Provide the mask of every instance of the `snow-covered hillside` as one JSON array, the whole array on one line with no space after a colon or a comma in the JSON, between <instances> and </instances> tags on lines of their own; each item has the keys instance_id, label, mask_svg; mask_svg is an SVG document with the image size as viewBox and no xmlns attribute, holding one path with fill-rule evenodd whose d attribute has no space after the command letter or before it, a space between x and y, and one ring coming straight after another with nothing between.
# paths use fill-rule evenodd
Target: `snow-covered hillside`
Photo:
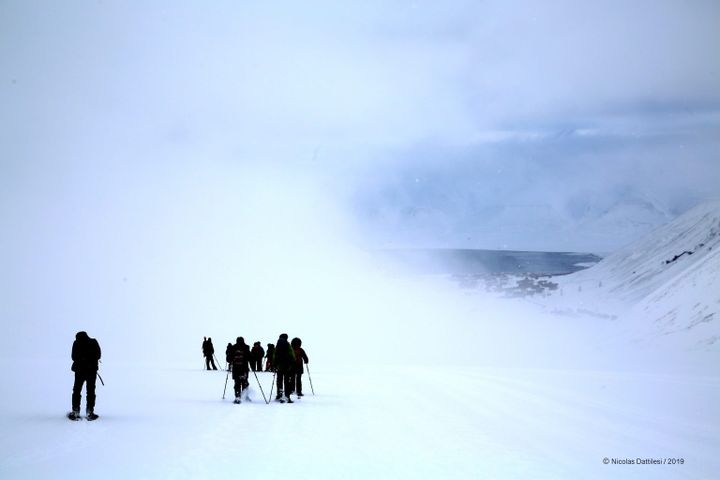
<instances>
[{"instance_id":1,"label":"snow-covered hillside","mask_svg":"<svg viewBox=\"0 0 720 480\"><path fill-rule=\"evenodd\" d=\"M562 295L571 297L576 307L617 316L638 340L673 334L680 335L672 341L686 347L717 347L720 333L720 201L712 201L697 206L668 224L657 229L645 237L610 255L591 268L559 279Z\"/></svg>"}]
</instances>

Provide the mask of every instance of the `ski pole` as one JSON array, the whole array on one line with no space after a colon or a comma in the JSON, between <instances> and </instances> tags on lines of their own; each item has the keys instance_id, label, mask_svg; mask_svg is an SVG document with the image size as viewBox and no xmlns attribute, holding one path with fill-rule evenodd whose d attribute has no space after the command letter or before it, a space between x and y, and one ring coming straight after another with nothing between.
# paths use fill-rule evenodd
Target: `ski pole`
<instances>
[{"instance_id":1,"label":"ski pole","mask_svg":"<svg viewBox=\"0 0 720 480\"><path fill-rule=\"evenodd\" d=\"M226 375L225 385L222 398L224 400L225 398L226 390L229 374L230 373L228 370L228 373Z\"/></svg>"},{"instance_id":2,"label":"ski pole","mask_svg":"<svg viewBox=\"0 0 720 480\"><path fill-rule=\"evenodd\" d=\"M264 391L258 377L256 372L254 370L253 372L255 377L261 391L261 393L266 404L269 404L269 402L266 398L264 394Z\"/></svg>"},{"instance_id":3,"label":"ski pole","mask_svg":"<svg viewBox=\"0 0 720 480\"><path fill-rule=\"evenodd\" d=\"M103 380L99 373L100 372L96 372L97 375L100 380L102 385L104 386L105 385Z\"/></svg>"},{"instance_id":4,"label":"ski pole","mask_svg":"<svg viewBox=\"0 0 720 480\"><path fill-rule=\"evenodd\" d=\"M219 361L215 355L214 353L213 356L213 357L215 361L217 366L221 365Z\"/></svg>"},{"instance_id":5,"label":"ski pole","mask_svg":"<svg viewBox=\"0 0 720 480\"><path fill-rule=\"evenodd\" d=\"M270 397L269 395L270 400L272 399L272 395L273 389L275 385L275 380L276 372L273 372L273 378L271 386Z\"/></svg>"},{"instance_id":6,"label":"ski pole","mask_svg":"<svg viewBox=\"0 0 720 480\"><path fill-rule=\"evenodd\" d=\"M306 368L307 368L308 378L310 382L311 389L313 396L315 395L314 390L310 373L309 365L307 364L305 364Z\"/></svg>"}]
</instances>

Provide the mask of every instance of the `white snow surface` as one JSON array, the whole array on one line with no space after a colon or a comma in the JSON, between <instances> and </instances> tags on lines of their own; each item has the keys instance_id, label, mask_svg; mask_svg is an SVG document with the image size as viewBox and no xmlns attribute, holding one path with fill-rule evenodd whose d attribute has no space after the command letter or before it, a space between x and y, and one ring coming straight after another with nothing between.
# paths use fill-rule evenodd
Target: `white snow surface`
<instances>
[{"instance_id":1,"label":"white snow surface","mask_svg":"<svg viewBox=\"0 0 720 480\"><path fill-rule=\"evenodd\" d=\"M225 374L178 366L118 364L108 359L102 370L108 386L99 388L98 410L102 417L94 422L69 422L62 413L68 402L71 376L58 367L27 370L42 380L10 383L13 401L3 401L0 476L4 479L53 478L217 478L240 475L250 478L443 478L553 479L596 478L677 478L712 479L718 471L718 377L681 374L565 369L479 367L465 364L452 367L384 367L375 365L365 370L334 370L319 364L312 369L315 397L306 382L307 396L293 404L264 403L253 378L252 403L235 404L221 398ZM683 458L684 465L603 465L603 458ZM267 395L270 389L271 373L258 374Z\"/></svg>"},{"instance_id":2,"label":"white snow surface","mask_svg":"<svg viewBox=\"0 0 720 480\"><path fill-rule=\"evenodd\" d=\"M460 289L439 278L384 276L376 272L348 276L349 268L330 261L312 282L300 282L302 275L270 276L283 296L240 295L237 306L221 303L224 293L208 288L203 299L218 300L206 310L191 296L153 294L156 304L137 300L154 283L119 282L105 300L119 309L129 298L137 301L121 315L88 315L80 322L60 322L51 314L7 330L1 341L0 479L153 479L157 478L430 479L715 479L720 469L720 356L715 344L688 349L687 332L700 314L709 315L717 309L717 204L702 206L642 242L617 253L589 270L563 279L563 292L542 302L497 298ZM264 403L255 378L251 377L251 402L233 406L229 395L221 399L226 373L202 371L201 336L211 335L220 359L227 342L242 334L249 341L274 342L282 331L301 337L309 358L315 396L305 375L305 397L293 404ZM107 386L98 385L97 421L68 422L72 381L69 354L75 331L83 329L98 339L104 352L100 371ZM42 296L44 284L28 285L28 296L8 300L14 312L39 312L21 299ZM246 317L224 315L222 310L254 304L267 306ZM691 327L705 338L717 330L717 315ZM674 323L656 323L654 319L676 305ZM267 396L271 388L272 375L263 371L257 375ZM188 275L175 291L190 292L197 287ZM669 264L660 263L691 247L696 251ZM653 458L662 464L614 464ZM628 328L647 334L639 344ZM628 311L611 310L622 303Z\"/></svg>"}]
</instances>

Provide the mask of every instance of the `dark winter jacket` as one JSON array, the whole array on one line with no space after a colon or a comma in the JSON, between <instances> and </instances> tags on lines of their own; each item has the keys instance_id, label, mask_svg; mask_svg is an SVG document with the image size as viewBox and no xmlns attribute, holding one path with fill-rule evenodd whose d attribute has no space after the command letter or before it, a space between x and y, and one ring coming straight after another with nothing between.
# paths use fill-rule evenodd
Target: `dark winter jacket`
<instances>
[{"instance_id":1,"label":"dark winter jacket","mask_svg":"<svg viewBox=\"0 0 720 480\"><path fill-rule=\"evenodd\" d=\"M212 356L214 353L214 347L210 338L207 339L207 340L203 342L203 346L202 348L204 356Z\"/></svg>"},{"instance_id":2,"label":"dark winter jacket","mask_svg":"<svg viewBox=\"0 0 720 480\"><path fill-rule=\"evenodd\" d=\"M249 371L250 351L249 346L245 344L244 340L241 337L233 347L233 373L244 373Z\"/></svg>"},{"instance_id":3,"label":"dark winter jacket","mask_svg":"<svg viewBox=\"0 0 720 480\"><path fill-rule=\"evenodd\" d=\"M71 357L73 361L71 371L79 373L88 373L97 372L98 368L98 363L101 357L101 350L99 344L96 339L89 337L86 332L82 331L76 334L76 339L73 343Z\"/></svg>"},{"instance_id":4,"label":"dark winter jacket","mask_svg":"<svg viewBox=\"0 0 720 480\"><path fill-rule=\"evenodd\" d=\"M267 357L271 362L273 358L275 351L275 345L274 345L270 343L268 344L267 345Z\"/></svg>"},{"instance_id":5,"label":"dark winter jacket","mask_svg":"<svg viewBox=\"0 0 720 480\"><path fill-rule=\"evenodd\" d=\"M233 362L234 352L234 348L232 344L228 343L225 354L226 354L226 362L230 364Z\"/></svg>"},{"instance_id":6,"label":"dark winter jacket","mask_svg":"<svg viewBox=\"0 0 720 480\"><path fill-rule=\"evenodd\" d=\"M280 337L276 343L276 347L274 353L273 363L280 372L286 373L291 372L295 363L295 356L294 352L286 338Z\"/></svg>"},{"instance_id":7,"label":"dark winter jacket","mask_svg":"<svg viewBox=\"0 0 720 480\"><path fill-rule=\"evenodd\" d=\"M291 346L293 350L295 358L295 373L304 373L304 364L307 364L309 361L304 349L301 348L302 342L299 338L295 337L291 342Z\"/></svg>"},{"instance_id":8,"label":"dark winter jacket","mask_svg":"<svg viewBox=\"0 0 720 480\"><path fill-rule=\"evenodd\" d=\"M259 342L256 342L253 347L251 351L252 355L252 359L255 361L261 361L262 359L265 355L265 351L261 346Z\"/></svg>"},{"instance_id":9,"label":"dark winter jacket","mask_svg":"<svg viewBox=\"0 0 720 480\"><path fill-rule=\"evenodd\" d=\"M309 360L304 350L300 346L299 348L294 349L294 353L296 361L295 372L298 373L304 373L304 364L307 364Z\"/></svg>"}]
</instances>

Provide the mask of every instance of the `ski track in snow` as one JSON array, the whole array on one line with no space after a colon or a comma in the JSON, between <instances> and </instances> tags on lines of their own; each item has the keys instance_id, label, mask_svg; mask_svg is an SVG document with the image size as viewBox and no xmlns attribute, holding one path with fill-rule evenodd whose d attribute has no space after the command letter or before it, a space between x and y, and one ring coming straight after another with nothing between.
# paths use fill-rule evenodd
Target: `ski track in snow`
<instances>
[{"instance_id":1,"label":"ski track in snow","mask_svg":"<svg viewBox=\"0 0 720 480\"><path fill-rule=\"evenodd\" d=\"M99 422L70 422L64 418L64 402L69 402L71 374L48 384L45 378L14 387L17 402L3 401L0 478L213 478L240 472L256 478L371 478L713 478L720 465L717 458L720 380L712 377L581 370L553 370L512 368L392 367L373 366L367 370L321 371L312 377L319 394L313 397L306 379L307 396L292 405L265 402L251 376L251 401L233 406L231 393L220 400L226 373L134 366L106 367L104 371L107 387L98 386ZM683 457L685 465L602 465L602 458ZM267 396L271 387L272 373L258 373ZM133 385L143 377L145 388Z\"/></svg>"}]
</instances>

